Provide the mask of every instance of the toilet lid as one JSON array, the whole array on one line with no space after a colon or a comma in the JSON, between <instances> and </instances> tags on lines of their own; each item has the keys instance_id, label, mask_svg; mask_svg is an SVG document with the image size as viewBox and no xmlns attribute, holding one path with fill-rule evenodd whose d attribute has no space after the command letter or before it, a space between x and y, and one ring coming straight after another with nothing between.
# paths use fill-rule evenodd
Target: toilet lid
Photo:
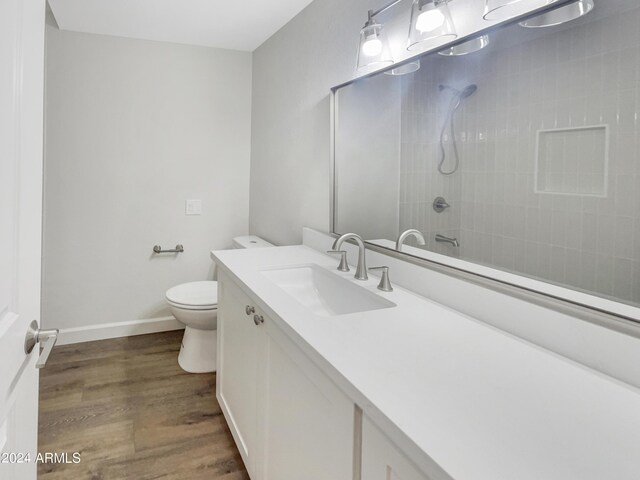
<instances>
[{"instance_id":1,"label":"toilet lid","mask_svg":"<svg viewBox=\"0 0 640 480\"><path fill-rule=\"evenodd\" d=\"M187 306L197 306L201 307L208 306L216 306L218 301L217 294L217 281L201 281L183 284L173 287L166 292L166 299L170 302Z\"/></svg>"}]
</instances>

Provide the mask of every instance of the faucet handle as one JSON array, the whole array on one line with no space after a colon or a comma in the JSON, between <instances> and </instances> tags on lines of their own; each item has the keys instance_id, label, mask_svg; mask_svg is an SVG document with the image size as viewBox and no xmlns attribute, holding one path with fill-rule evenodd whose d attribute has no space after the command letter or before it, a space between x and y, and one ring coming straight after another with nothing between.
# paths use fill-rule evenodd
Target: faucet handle
<instances>
[{"instance_id":1,"label":"faucet handle","mask_svg":"<svg viewBox=\"0 0 640 480\"><path fill-rule=\"evenodd\" d=\"M389 277L389 266L381 266L379 267L370 267L369 270L372 271L378 271L378 270L382 271L382 274L380 282L377 288L382 291L388 292L392 292L393 288L390 282Z\"/></svg>"},{"instance_id":2,"label":"faucet handle","mask_svg":"<svg viewBox=\"0 0 640 480\"><path fill-rule=\"evenodd\" d=\"M340 254L341 256L340 263L336 270L338 270L342 272L349 272L350 270L349 266L348 265L346 257L347 255L347 251L341 250L330 250L326 252L329 254Z\"/></svg>"}]
</instances>

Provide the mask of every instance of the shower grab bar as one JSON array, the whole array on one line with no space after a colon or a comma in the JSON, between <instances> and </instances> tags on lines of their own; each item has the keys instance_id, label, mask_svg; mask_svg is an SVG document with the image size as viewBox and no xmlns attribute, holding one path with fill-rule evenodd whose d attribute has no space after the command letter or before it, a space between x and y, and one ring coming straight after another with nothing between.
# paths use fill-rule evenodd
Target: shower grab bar
<instances>
[{"instance_id":1,"label":"shower grab bar","mask_svg":"<svg viewBox=\"0 0 640 480\"><path fill-rule=\"evenodd\" d=\"M156 244L153 248L153 252L156 254L171 253L182 253L184 252L184 248L182 244L178 244L174 249L167 250L163 250L161 246Z\"/></svg>"}]
</instances>

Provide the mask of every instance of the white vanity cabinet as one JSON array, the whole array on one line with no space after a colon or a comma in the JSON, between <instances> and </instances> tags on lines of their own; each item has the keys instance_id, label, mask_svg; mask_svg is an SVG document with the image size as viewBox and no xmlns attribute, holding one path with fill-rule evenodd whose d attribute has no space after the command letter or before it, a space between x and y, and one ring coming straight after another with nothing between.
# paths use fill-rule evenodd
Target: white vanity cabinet
<instances>
[{"instance_id":1,"label":"white vanity cabinet","mask_svg":"<svg viewBox=\"0 0 640 480\"><path fill-rule=\"evenodd\" d=\"M252 480L353 480L354 434L354 404L300 349L273 321L257 308L252 313L255 303L230 279L222 273L219 278L218 351L217 396Z\"/></svg>"},{"instance_id":2,"label":"white vanity cabinet","mask_svg":"<svg viewBox=\"0 0 640 480\"><path fill-rule=\"evenodd\" d=\"M258 357L261 348L262 334L254 323L251 303L241 290L233 282L226 280L222 281L222 274L218 286L219 309L217 326L218 334L216 396L225 416L249 474L253 477L255 462L257 411Z\"/></svg>"},{"instance_id":3,"label":"white vanity cabinet","mask_svg":"<svg viewBox=\"0 0 640 480\"><path fill-rule=\"evenodd\" d=\"M362 439L361 476L361 480L432 480L419 471L415 465L404 455L400 451L365 415L362 422Z\"/></svg>"}]
</instances>

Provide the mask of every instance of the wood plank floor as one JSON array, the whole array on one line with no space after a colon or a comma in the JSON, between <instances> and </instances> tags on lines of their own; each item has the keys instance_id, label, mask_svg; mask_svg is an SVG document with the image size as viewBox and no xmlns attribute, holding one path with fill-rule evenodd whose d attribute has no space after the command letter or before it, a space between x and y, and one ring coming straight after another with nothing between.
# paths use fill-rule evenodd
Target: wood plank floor
<instances>
[{"instance_id":1,"label":"wood plank floor","mask_svg":"<svg viewBox=\"0 0 640 480\"><path fill-rule=\"evenodd\" d=\"M38 476L39 480L114 480L127 479L200 480L249 480L215 396L215 374L189 374L181 370L176 361L183 332L177 331L56 347L40 377L39 452L81 452L80 464L39 464Z\"/></svg>"}]
</instances>

